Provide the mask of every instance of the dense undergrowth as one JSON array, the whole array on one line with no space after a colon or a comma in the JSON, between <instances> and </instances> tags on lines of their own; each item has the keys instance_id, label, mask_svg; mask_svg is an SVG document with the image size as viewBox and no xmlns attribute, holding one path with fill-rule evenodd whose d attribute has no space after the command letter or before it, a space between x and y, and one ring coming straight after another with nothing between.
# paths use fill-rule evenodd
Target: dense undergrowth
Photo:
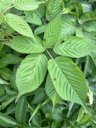
<instances>
[{"instance_id":1,"label":"dense undergrowth","mask_svg":"<svg viewBox=\"0 0 96 128\"><path fill-rule=\"evenodd\" d=\"M10 127L15 128L96 128L96 0L0 0L0 128Z\"/></svg>"}]
</instances>

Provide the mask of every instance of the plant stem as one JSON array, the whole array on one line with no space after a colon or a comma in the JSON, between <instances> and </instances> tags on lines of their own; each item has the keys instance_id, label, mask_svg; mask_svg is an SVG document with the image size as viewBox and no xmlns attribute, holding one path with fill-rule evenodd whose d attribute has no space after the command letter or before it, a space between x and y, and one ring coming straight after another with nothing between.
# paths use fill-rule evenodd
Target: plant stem
<instances>
[{"instance_id":1,"label":"plant stem","mask_svg":"<svg viewBox=\"0 0 96 128\"><path fill-rule=\"evenodd\" d=\"M54 59L48 50L46 49L47 54L49 55L51 59Z\"/></svg>"},{"instance_id":2,"label":"plant stem","mask_svg":"<svg viewBox=\"0 0 96 128\"><path fill-rule=\"evenodd\" d=\"M41 104L38 104L36 108L32 114L29 120L29 126L31 126L31 121L32 119L40 108L41 106Z\"/></svg>"},{"instance_id":3,"label":"plant stem","mask_svg":"<svg viewBox=\"0 0 96 128\"><path fill-rule=\"evenodd\" d=\"M29 120L29 126L31 126L31 121L32 119L41 107L42 107L50 101L50 99L48 97L42 104L38 104L35 110L33 111L33 110L30 105L28 105L28 108L32 111L34 112L32 114Z\"/></svg>"},{"instance_id":4,"label":"plant stem","mask_svg":"<svg viewBox=\"0 0 96 128\"><path fill-rule=\"evenodd\" d=\"M40 105L43 106L49 102L51 100L48 98Z\"/></svg>"}]
</instances>

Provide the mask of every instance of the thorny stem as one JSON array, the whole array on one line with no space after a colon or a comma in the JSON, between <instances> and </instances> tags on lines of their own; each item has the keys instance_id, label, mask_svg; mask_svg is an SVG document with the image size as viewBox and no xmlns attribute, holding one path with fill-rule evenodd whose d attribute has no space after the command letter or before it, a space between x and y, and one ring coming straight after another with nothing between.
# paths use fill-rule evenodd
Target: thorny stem
<instances>
[{"instance_id":1,"label":"thorny stem","mask_svg":"<svg viewBox=\"0 0 96 128\"><path fill-rule=\"evenodd\" d=\"M52 60L53 59L54 59L48 50L46 48L46 51Z\"/></svg>"}]
</instances>

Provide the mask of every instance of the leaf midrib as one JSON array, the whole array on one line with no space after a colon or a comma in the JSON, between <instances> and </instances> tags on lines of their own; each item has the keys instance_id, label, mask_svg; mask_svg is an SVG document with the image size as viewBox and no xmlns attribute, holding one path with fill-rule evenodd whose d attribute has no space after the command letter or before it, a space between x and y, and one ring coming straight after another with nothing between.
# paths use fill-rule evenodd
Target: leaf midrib
<instances>
[{"instance_id":1,"label":"leaf midrib","mask_svg":"<svg viewBox=\"0 0 96 128\"><path fill-rule=\"evenodd\" d=\"M74 91L78 98L79 100L80 98L80 102L83 103L82 100L76 92L73 87L74 86L71 86L70 82L68 80L65 75L60 68L57 62L56 61L55 59L54 61L58 67L60 71L64 76L67 81L68 81L68 85L70 85L70 86Z\"/></svg>"}]
</instances>

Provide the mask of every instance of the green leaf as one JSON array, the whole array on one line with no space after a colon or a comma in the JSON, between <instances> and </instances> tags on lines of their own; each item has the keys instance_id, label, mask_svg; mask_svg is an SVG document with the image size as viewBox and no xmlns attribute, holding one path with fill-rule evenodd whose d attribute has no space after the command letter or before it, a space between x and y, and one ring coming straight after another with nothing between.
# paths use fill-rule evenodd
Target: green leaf
<instances>
[{"instance_id":1,"label":"green leaf","mask_svg":"<svg viewBox=\"0 0 96 128\"><path fill-rule=\"evenodd\" d=\"M48 97L52 100L53 104L53 106L54 106L61 101L61 99L56 91L52 82L49 74L48 74L45 86L45 90Z\"/></svg>"},{"instance_id":2,"label":"green leaf","mask_svg":"<svg viewBox=\"0 0 96 128\"><path fill-rule=\"evenodd\" d=\"M85 113L83 108L80 108L76 122L80 123L79 122L83 119Z\"/></svg>"},{"instance_id":3,"label":"green leaf","mask_svg":"<svg viewBox=\"0 0 96 128\"><path fill-rule=\"evenodd\" d=\"M65 36L66 37L72 36L75 32L76 27L75 26L75 17L74 17L70 15L63 15L62 18L61 33L60 36L61 41L64 40Z\"/></svg>"},{"instance_id":4,"label":"green leaf","mask_svg":"<svg viewBox=\"0 0 96 128\"><path fill-rule=\"evenodd\" d=\"M5 95L5 89L3 85L0 85L0 97L4 95Z\"/></svg>"},{"instance_id":5,"label":"green leaf","mask_svg":"<svg viewBox=\"0 0 96 128\"><path fill-rule=\"evenodd\" d=\"M93 47L91 47L91 45L87 42L83 39L85 38L77 37L71 37L69 38L64 42L62 44L58 44L60 45L54 47L54 52L58 54L59 55L70 57L77 58L83 57L90 54L93 49Z\"/></svg>"},{"instance_id":6,"label":"green leaf","mask_svg":"<svg viewBox=\"0 0 96 128\"><path fill-rule=\"evenodd\" d=\"M32 104L39 104L43 102L46 98L46 96L45 89L43 88L38 88L34 93L34 97L32 101Z\"/></svg>"},{"instance_id":7,"label":"green leaf","mask_svg":"<svg viewBox=\"0 0 96 128\"><path fill-rule=\"evenodd\" d=\"M39 15L37 14L39 13L28 12L30 11L26 12L25 13L25 19L28 23L38 25L42 25L42 22Z\"/></svg>"},{"instance_id":8,"label":"green leaf","mask_svg":"<svg viewBox=\"0 0 96 128\"><path fill-rule=\"evenodd\" d=\"M11 117L6 115L2 113L0 113L0 125L8 128L9 127L14 127L18 125L16 121L12 118Z\"/></svg>"},{"instance_id":9,"label":"green leaf","mask_svg":"<svg viewBox=\"0 0 96 128\"><path fill-rule=\"evenodd\" d=\"M2 68L4 69L0 69L0 74L2 78L8 81L12 78L13 73L12 72L9 68Z\"/></svg>"},{"instance_id":10,"label":"green leaf","mask_svg":"<svg viewBox=\"0 0 96 128\"><path fill-rule=\"evenodd\" d=\"M19 92L19 96L20 96L26 93L31 92L38 88L40 86L44 79L46 74L47 68L47 59L45 55L41 54L39 55L28 55L21 63L17 71L16 78L16 82Z\"/></svg>"},{"instance_id":11,"label":"green leaf","mask_svg":"<svg viewBox=\"0 0 96 128\"><path fill-rule=\"evenodd\" d=\"M1 58L0 59L0 68L3 68L10 64L16 64L20 63L22 59L20 59L22 58L12 54L7 54L5 55Z\"/></svg>"},{"instance_id":12,"label":"green leaf","mask_svg":"<svg viewBox=\"0 0 96 128\"><path fill-rule=\"evenodd\" d=\"M0 52L2 50L4 45L1 43L0 44Z\"/></svg>"},{"instance_id":13,"label":"green leaf","mask_svg":"<svg viewBox=\"0 0 96 128\"><path fill-rule=\"evenodd\" d=\"M36 114L32 119L32 123L31 124L41 128L43 127L40 127L42 122L41 115L40 113L36 113Z\"/></svg>"},{"instance_id":14,"label":"green leaf","mask_svg":"<svg viewBox=\"0 0 96 128\"><path fill-rule=\"evenodd\" d=\"M11 13L7 13L5 16L5 20L8 25L17 32L25 36L33 38L31 37L33 37L33 33L30 27L25 20L21 17Z\"/></svg>"},{"instance_id":15,"label":"green leaf","mask_svg":"<svg viewBox=\"0 0 96 128\"><path fill-rule=\"evenodd\" d=\"M14 102L8 106L6 111L5 114L7 115L11 114L10 115L14 113L15 109L15 107Z\"/></svg>"},{"instance_id":16,"label":"green leaf","mask_svg":"<svg viewBox=\"0 0 96 128\"><path fill-rule=\"evenodd\" d=\"M3 85L3 84L7 85L10 84L1 78L0 79L0 84Z\"/></svg>"},{"instance_id":17,"label":"green leaf","mask_svg":"<svg viewBox=\"0 0 96 128\"><path fill-rule=\"evenodd\" d=\"M86 39L84 37L84 35L81 27L77 27L76 30L76 36L79 37Z\"/></svg>"},{"instance_id":18,"label":"green leaf","mask_svg":"<svg viewBox=\"0 0 96 128\"><path fill-rule=\"evenodd\" d=\"M2 104L1 106L0 104L0 110L4 110L6 108L11 104L13 103L11 102L14 102L16 98L16 92L15 95L13 93L12 95L13 91L11 91L11 95L9 97L8 96L6 100L5 98L5 100ZM7 85L6 87L8 87ZM7 94L8 94L8 93L7 92Z\"/></svg>"},{"instance_id":19,"label":"green leaf","mask_svg":"<svg viewBox=\"0 0 96 128\"><path fill-rule=\"evenodd\" d=\"M56 90L61 98L65 100L80 104L83 106L85 103L85 101L87 96L88 88L87 88L85 79L83 74L79 68L68 58L64 57L57 57L54 61L53 59L49 60L48 65L48 70L52 81Z\"/></svg>"},{"instance_id":20,"label":"green leaf","mask_svg":"<svg viewBox=\"0 0 96 128\"><path fill-rule=\"evenodd\" d=\"M85 40L89 43L90 43L91 46L96 49L96 33L94 32L84 32L83 35Z\"/></svg>"},{"instance_id":21,"label":"green leaf","mask_svg":"<svg viewBox=\"0 0 96 128\"><path fill-rule=\"evenodd\" d=\"M8 9L12 4L12 0L0 0L0 11L5 11L7 7ZM0 13L0 15L1 15L1 14Z\"/></svg>"},{"instance_id":22,"label":"green leaf","mask_svg":"<svg viewBox=\"0 0 96 128\"><path fill-rule=\"evenodd\" d=\"M93 50L91 54L90 55L93 60L95 65L96 65L96 50Z\"/></svg>"},{"instance_id":23,"label":"green leaf","mask_svg":"<svg viewBox=\"0 0 96 128\"><path fill-rule=\"evenodd\" d=\"M41 42L42 41L38 38L34 40L31 38L26 37L22 36L16 36L16 37L11 40L11 41L6 43L6 42L4 43L13 49L21 53L40 53L45 51L45 49L42 45Z\"/></svg>"},{"instance_id":24,"label":"green leaf","mask_svg":"<svg viewBox=\"0 0 96 128\"><path fill-rule=\"evenodd\" d=\"M95 32L96 34L96 20L91 20L89 21L88 21L83 24L82 23L82 28L88 32Z\"/></svg>"},{"instance_id":25,"label":"green leaf","mask_svg":"<svg viewBox=\"0 0 96 128\"><path fill-rule=\"evenodd\" d=\"M38 1L36 0L13 0L13 3L14 7L18 9L19 10L29 11L34 10L38 8Z\"/></svg>"},{"instance_id":26,"label":"green leaf","mask_svg":"<svg viewBox=\"0 0 96 128\"><path fill-rule=\"evenodd\" d=\"M23 124L21 123L25 124L26 114L26 110L28 103L27 102L27 98L24 96L22 96L19 100L16 106L15 113L15 117L19 124L20 123Z\"/></svg>"},{"instance_id":27,"label":"green leaf","mask_svg":"<svg viewBox=\"0 0 96 128\"><path fill-rule=\"evenodd\" d=\"M85 126L85 124L88 124L91 120L90 114L89 116L85 111L83 111L85 110L81 108L78 113L78 116L76 122L78 123L75 125L79 127L82 126L80 127Z\"/></svg>"},{"instance_id":28,"label":"green leaf","mask_svg":"<svg viewBox=\"0 0 96 128\"><path fill-rule=\"evenodd\" d=\"M82 15L81 16L79 20L78 20L80 24L84 24L82 23L95 19L95 17L94 12L90 11L91 12L87 12Z\"/></svg>"},{"instance_id":29,"label":"green leaf","mask_svg":"<svg viewBox=\"0 0 96 128\"><path fill-rule=\"evenodd\" d=\"M89 56L86 57L86 62L84 68L84 75L86 78L90 76L91 75L94 77L96 75L96 71L94 61L93 63L94 59L92 62L92 58ZM92 79L94 79L93 77ZM95 69L95 70L94 71L94 69ZM90 81L90 80L89 79L89 81ZM91 81L92 81L92 80L91 79Z\"/></svg>"},{"instance_id":30,"label":"green leaf","mask_svg":"<svg viewBox=\"0 0 96 128\"><path fill-rule=\"evenodd\" d=\"M92 5L87 3L88 2L82 2L81 6L82 4L83 13L90 12L92 9Z\"/></svg>"},{"instance_id":31,"label":"green leaf","mask_svg":"<svg viewBox=\"0 0 96 128\"><path fill-rule=\"evenodd\" d=\"M43 44L44 46L49 48L50 47L51 47L56 44L58 39L59 39L59 37L61 30L61 18L60 17L56 17L56 18L49 22L48 26L46 28L44 35L44 40Z\"/></svg>"},{"instance_id":32,"label":"green leaf","mask_svg":"<svg viewBox=\"0 0 96 128\"><path fill-rule=\"evenodd\" d=\"M49 21L54 18L61 12L63 7L62 6L63 1L61 0L49 0L48 5L46 11L46 17Z\"/></svg>"},{"instance_id":33,"label":"green leaf","mask_svg":"<svg viewBox=\"0 0 96 128\"><path fill-rule=\"evenodd\" d=\"M47 25L42 25L38 27L37 27L34 32L34 34L36 34L37 35L45 32L46 28Z\"/></svg>"}]
</instances>

